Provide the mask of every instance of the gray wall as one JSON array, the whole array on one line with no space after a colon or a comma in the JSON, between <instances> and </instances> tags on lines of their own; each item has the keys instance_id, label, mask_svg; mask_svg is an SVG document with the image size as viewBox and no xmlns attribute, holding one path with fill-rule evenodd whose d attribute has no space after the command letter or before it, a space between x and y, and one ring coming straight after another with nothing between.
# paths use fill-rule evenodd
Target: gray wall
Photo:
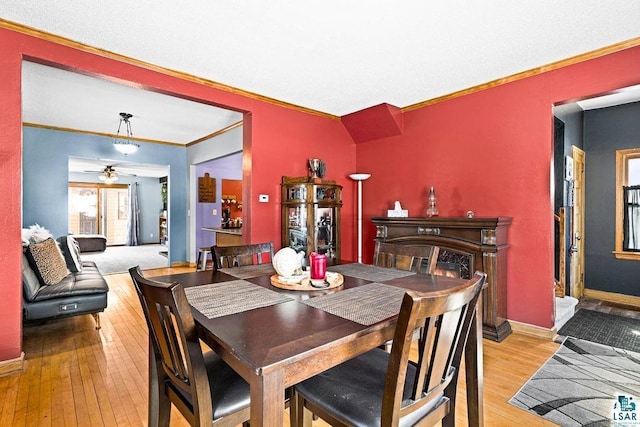
<instances>
[{"instance_id":1,"label":"gray wall","mask_svg":"<svg viewBox=\"0 0 640 427\"><path fill-rule=\"evenodd\" d=\"M640 148L640 102L584 112L584 149L586 153L585 196L585 288L634 296L640 296L640 261L617 260L612 253L615 242L615 194L616 166L615 151L621 149Z\"/></svg>"}]
</instances>

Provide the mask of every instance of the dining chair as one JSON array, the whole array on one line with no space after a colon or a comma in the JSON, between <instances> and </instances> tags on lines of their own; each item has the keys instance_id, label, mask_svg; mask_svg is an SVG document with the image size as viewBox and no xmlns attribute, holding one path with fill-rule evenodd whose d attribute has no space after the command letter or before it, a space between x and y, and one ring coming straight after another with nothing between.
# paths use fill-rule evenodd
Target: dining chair
<instances>
[{"instance_id":1,"label":"dining chair","mask_svg":"<svg viewBox=\"0 0 640 427\"><path fill-rule=\"evenodd\" d=\"M294 386L294 402L291 406L291 426L303 426L306 408L333 426L395 426L432 425L441 421L443 426L455 426L455 403L460 363L463 355L473 318L476 314L478 298L486 280L486 274L476 272L472 278L452 289L436 293L407 291L403 298L396 326L391 353L378 349L371 350ZM424 326L417 345L418 353L417 361L411 361L409 357L413 333L418 325Z\"/></svg>"},{"instance_id":2,"label":"dining chair","mask_svg":"<svg viewBox=\"0 0 640 427\"><path fill-rule=\"evenodd\" d=\"M128 269L139 297L148 328L155 367L150 366L149 373L150 388L149 393L149 426L169 426L172 403L192 426L234 426L241 424L247 427L250 416L250 398L249 385L213 351L203 352L183 286L177 283L161 283L144 278L138 266Z\"/></svg>"},{"instance_id":3,"label":"dining chair","mask_svg":"<svg viewBox=\"0 0 640 427\"><path fill-rule=\"evenodd\" d=\"M212 256L214 264L214 269L238 267L251 265L262 264L272 262L275 252L273 242L267 242L265 243L252 244L233 246L219 246L215 245L211 247Z\"/></svg>"},{"instance_id":4,"label":"dining chair","mask_svg":"<svg viewBox=\"0 0 640 427\"><path fill-rule=\"evenodd\" d=\"M377 266L393 268L410 271L420 274L434 274L439 253L439 247L430 245L409 245L376 241L375 246L373 264Z\"/></svg>"}]
</instances>

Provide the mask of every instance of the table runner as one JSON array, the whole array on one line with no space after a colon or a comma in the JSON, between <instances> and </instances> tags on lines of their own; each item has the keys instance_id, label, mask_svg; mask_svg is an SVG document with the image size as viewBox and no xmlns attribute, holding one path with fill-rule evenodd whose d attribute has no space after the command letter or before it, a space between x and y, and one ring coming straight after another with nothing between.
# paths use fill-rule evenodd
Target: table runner
<instances>
[{"instance_id":1,"label":"table runner","mask_svg":"<svg viewBox=\"0 0 640 427\"><path fill-rule=\"evenodd\" d=\"M293 299L281 294L243 280L234 280L232 281L185 288L185 293L190 304L208 318L210 319L286 302Z\"/></svg>"},{"instance_id":2,"label":"table runner","mask_svg":"<svg viewBox=\"0 0 640 427\"><path fill-rule=\"evenodd\" d=\"M317 297L302 301L303 303L351 321L367 326L371 325L396 315L399 313L403 297L407 289L378 283L372 283L365 285L348 289L338 292Z\"/></svg>"},{"instance_id":3,"label":"table runner","mask_svg":"<svg viewBox=\"0 0 640 427\"><path fill-rule=\"evenodd\" d=\"M276 272L271 263L266 264L252 265L247 266L228 268L222 268L218 270L220 271L238 278L241 279L246 279L253 278L266 275L271 275L276 273Z\"/></svg>"},{"instance_id":4,"label":"table runner","mask_svg":"<svg viewBox=\"0 0 640 427\"><path fill-rule=\"evenodd\" d=\"M347 276L378 282L382 282L393 279L417 274L413 272L364 264L356 263L351 264L346 264L336 265L328 267L329 271L337 272Z\"/></svg>"}]
</instances>

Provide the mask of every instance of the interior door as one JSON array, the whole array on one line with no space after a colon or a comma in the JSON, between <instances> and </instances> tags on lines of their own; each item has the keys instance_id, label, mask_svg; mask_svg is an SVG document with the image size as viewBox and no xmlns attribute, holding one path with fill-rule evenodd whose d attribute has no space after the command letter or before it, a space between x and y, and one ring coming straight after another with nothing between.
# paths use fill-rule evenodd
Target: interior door
<instances>
[{"instance_id":1,"label":"interior door","mask_svg":"<svg viewBox=\"0 0 640 427\"><path fill-rule=\"evenodd\" d=\"M584 185L585 163L585 152L574 146L572 148L572 154L574 166L574 199L572 229L571 264L571 296L580 299L584 291L584 207L585 190Z\"/></svg>"}]
</instances>

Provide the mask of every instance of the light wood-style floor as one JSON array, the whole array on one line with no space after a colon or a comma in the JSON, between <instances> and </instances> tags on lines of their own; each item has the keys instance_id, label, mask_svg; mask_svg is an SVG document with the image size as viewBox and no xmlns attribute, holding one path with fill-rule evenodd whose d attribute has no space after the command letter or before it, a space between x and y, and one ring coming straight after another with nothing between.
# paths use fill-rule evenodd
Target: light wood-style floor
<instances>
[{"instance_id":1,"label":"light wood-style floor","mask_svg":"<svg viewBox=\"0 0 640 427\"><path fill-rule=\"evenodd\" d=\"M48 322L42 325L24 325L23 347L26 357L26 369L24 373L0 378L0 426L143 426L147 424L147 330L132 283L126 274L106 275L110 288L108 309L101 315L102 329L96 331L93 318L88 315ZM500 344L484 339L484 375L485 425L493 427L506 426L548 426L555 425L506 403L536 370L555 352L559 345L547 340L513 334ZM460 385L456 417L458 426L466 426L464 384ZM149 270L146 275L151 276L192 270L184 268ZM187 426L186 422L175 409L172 413L172 426ZM313 426L327 426L320 420L315 422ZM290 422L285 411L285 427Z\"/></svg>"}]
</instances>

